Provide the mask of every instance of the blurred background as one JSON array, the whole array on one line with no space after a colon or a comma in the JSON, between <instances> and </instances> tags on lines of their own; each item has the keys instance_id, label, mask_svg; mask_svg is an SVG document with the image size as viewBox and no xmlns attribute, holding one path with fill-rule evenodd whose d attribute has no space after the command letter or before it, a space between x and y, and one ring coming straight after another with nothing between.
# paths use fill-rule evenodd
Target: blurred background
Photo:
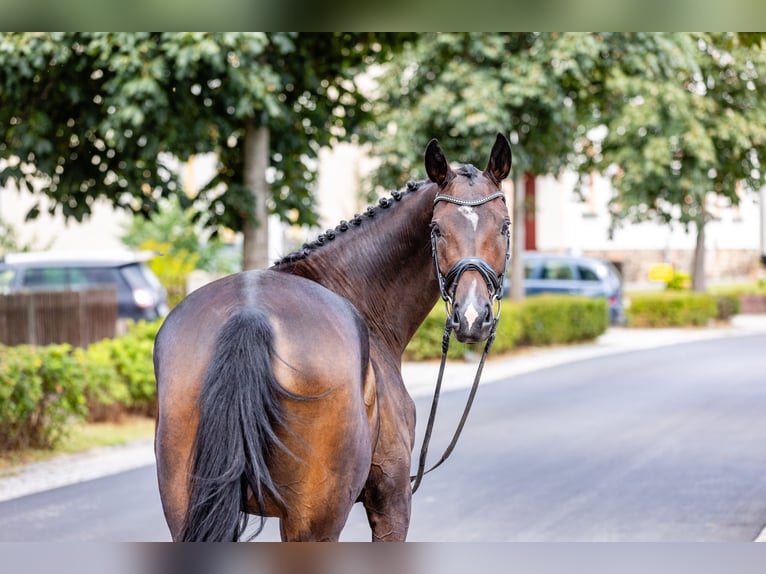
<instances>
[{"instance_id":1,"label":"blurred background","mask_svg":"<svg viewBox=\"0 0 766 574\"><path fill-rule=\"evenodd\" d=\"M449 160L486 166L485 154L500 131L512 141L513 169L503 188L512 214L512 258L495 352L596 341L606 333L685 327L726 328L735 315L766 314L766 98L766 35L761 33L613 32L412 33L408 32L4 33L0 33L0 423L0 471L55 454L146 439L152 435L156 400L151 356L154 337L167 313L195 288L224 274L267 266L411 180L424 180L423 153L430 138L438 138ZM604 437L636 438L596 427L611 420L602 413L559 413L559 427L545 419L554 396L560 408L609 401L607 412L624 412L638 427L667 437L680 408L647 425L646 418L680 397L697 398L696 412L732 401L731 426L700 423L699 430L724 429L699 456L730 451L730 427L753 438L765 398L756 378L763 371L761 357L744 345L736 349L742 395L733 396L714 386L728 379L712 345L680 365L673 353L603 369L583 367L582 380L633 375L637 399L606 395L597 383L586 402L575 395L586 386L561 384L568 374L525 385L530 405L542 404L537 448L530 455L523 433L500 432L521 438L507 461L553 452L542 439L574 447L570 462L542 460L543 475L554 478L603 453L627 453L623 468L644 470L633 484L654 486L655 469L635 464L625 443L599 450L588 441ZM404 355L407 363L438 358L444 310L435 309ZM731 492L764 492L759 444L736 460L750 473ZM754 503L748 507L747 532L679 531L684 539L747 539L764 510ZM529 536L610 538L618 527L593 520L596 530L530 531ZM600 484L592 468L617 468L610 459L582 470L584 478L550 486L555 509L566 487ZM714 507L736 464L726 459L722 475L699 487ZM685 392L700 376L715 373L708 395ZM540 6L571 23L574 8L550 1ZM581 444L567 428L579 421L594 421ZM498 480L525 476L525 468L490 472ZM651 372L656 401L646 399L644 373ZM471 350L455 346L451 358L471 360ZM689 443L681 431L680 446L665 449L678 457ZM619 15L639 19L653 3ZM515 420L498 407L495 419L505 426ZM512 408L526 397L496 394ZM660 516L672 496L654 496ZM7 6L21 24L25 11ZM330 11L345 16L346 5L335 4ZM481 461L472 458L463 468L477 469ZM157 500L141 502L158 514ZM537 389L554 389L538 402ZM588 2L590 14L604 3ZM445 485L441 492L465 492Z\"/></svg>"}]
</instances>

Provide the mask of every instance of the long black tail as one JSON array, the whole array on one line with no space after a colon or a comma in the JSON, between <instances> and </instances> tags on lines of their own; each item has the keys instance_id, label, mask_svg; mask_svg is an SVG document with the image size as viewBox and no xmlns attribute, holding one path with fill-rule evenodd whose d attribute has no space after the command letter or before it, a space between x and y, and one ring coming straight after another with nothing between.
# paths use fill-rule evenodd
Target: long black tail
<instances>
[{"instance_id":1,"label":"long black tail","mask_svg":"<svg viewBox=\"0 0 766 574\"><path fill-rule=\"evenodd\" d=\"M205 374L199 401L199 422L191 459L190 496L189 505L180 539L184 541L237 541L247 528L248 514L241 511L248 487L253 493L262 512L267 497L280 504L282 499L268 471L268 459L279 449L286 449L275 433L275 428L285 425L285 414L279 400L280 396L292 396L277 381L272 370L273 334L268 318L260 311L244 310L227 319L218 337L213 358ZM255 536L262 530L264 521L262 516Z\"/></svg>"}]
</instances>

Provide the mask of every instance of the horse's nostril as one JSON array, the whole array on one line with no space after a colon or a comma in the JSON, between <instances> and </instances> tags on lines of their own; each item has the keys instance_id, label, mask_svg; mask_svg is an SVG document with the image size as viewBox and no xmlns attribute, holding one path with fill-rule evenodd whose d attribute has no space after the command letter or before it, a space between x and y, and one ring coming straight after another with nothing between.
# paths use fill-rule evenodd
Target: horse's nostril
<instances>
[{"instance_id":1,"label":"horse's nostril","mask_svg":"<svg viewBox=\"0 0 766 574\"><path fill-rule=\"evenodd\" d=\"M485 310L483 318L483 325L490 325L493 319L492 307L489 303L485 305Z\"/></svg>"},{"instance_id":2,"label":"horse's nostril","mask_svg":"<svg viewBox=\"0 0 766 574\"><path fill-rule=\"evenodd\" d=\"M459 328L460 324L460 316L459 312L458 307L456 304L453 308L453 312L451 317L451 321L453 329Z\"/></svg>"}]
</instances>

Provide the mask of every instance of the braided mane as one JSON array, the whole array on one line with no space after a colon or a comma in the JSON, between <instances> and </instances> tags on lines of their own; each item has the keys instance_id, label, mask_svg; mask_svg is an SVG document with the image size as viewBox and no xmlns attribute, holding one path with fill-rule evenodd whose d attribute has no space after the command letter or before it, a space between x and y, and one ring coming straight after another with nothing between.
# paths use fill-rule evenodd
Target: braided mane
<instances>
[{"instance_id":1,"label":"braided mane","mask_svg":"<svg viewBox=\"0 0 766 574\"><path fill-rule=\"evenodd\" d=\"M391 191L391 197L384 197L379 200L377 206L370 206L361 214L357 214L349 221L343 220L333 229L329 229L320 235L313 241L304 243L301 248L283 257L274 263L274 267L289 265L304 260L321 247L333 241L338 235L346 232L355 227L360 227L365 219L372 219L378 213L391 207L403 198L405 194L417 191L425 182L408 181L406 185L406 191Z\"/></svg>"}]
</instances>

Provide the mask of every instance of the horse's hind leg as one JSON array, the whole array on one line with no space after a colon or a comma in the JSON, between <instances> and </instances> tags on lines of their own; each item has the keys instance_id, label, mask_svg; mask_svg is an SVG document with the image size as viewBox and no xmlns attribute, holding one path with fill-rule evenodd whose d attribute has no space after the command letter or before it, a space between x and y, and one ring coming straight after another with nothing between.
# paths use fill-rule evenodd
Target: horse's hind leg
<instances>
[{"instance_id":1,"label":"horse's hind leg","mask_svg":"<svg viewBox=\"0 0 766 574\"><path fill-rule=\"evenodd\" d=\"M280 532L282 540L286 542L337 542L350 512L350 507L346 512L342 509L324 511L321 516L299 516L291 515L280 520Z\"/></svg>"},{"instance_id":2,"label":"horse's hind leg","mask_svg":"<svg viewBox=\"0 0 766 574\"><path fill-rule=\"evenodd\" d=\"M337 541L366 478L366 470L369 466L369 442L365 442L365 449L355 450L353 445L347 444L330 458L304 460L304 465L293 474L293 481L283 483L287 487L283 490L286 505L290 510L282 515L280 521L280 533L283 541ZM359 464L350 461L364 460L366 453L366 462L364 468L356 468Z\"/></svg>"},{"instance_id":3,"label":"horse's hind leg","mask_svg":"<svg viewBox=\"0 0 766 574\"><path fill-rule=\"evenodd\" d=\"M378 376L378 387L385 384L386 392L378 394L378 404L379 430L373 454L369 475L360 499L365 508L371 529L373 541L405 541L407 536L410 520L412 493L410 479L410 465L415 429L415 406L411 398L407 393L399 375L391 375L389 379Z\"/></svg>"},{"instance_id":4,"label":"horse's hind leg","mask_svg":"<svg viewBox=\"0 0 766 574\"><path fill-rule=\"evenodd\" d=\"M373 466L368 482L363 494L362 499L372 531L372 541L405 541L408 533L411 509L411 491L408 466L397 465L397 468L384 468L380 466Z\"/></svg>"}]
</instances>

